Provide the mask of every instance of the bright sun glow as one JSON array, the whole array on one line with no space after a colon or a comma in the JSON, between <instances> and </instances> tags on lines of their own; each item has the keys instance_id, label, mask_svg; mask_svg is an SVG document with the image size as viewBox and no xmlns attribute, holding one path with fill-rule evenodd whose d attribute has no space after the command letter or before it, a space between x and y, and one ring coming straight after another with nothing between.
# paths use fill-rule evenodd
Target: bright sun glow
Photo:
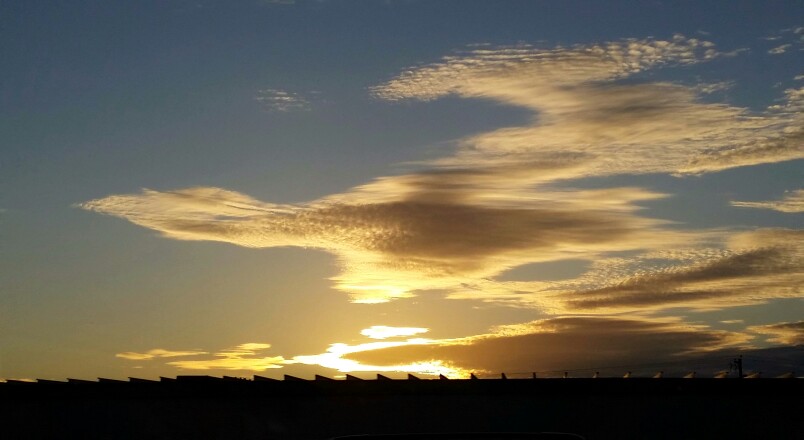
<instances>
[{"instance_id":1,"label":"bright sun glow","mask_svg":"<svg viewBox=\"0 0 804 440\"><path fill-rule=\"evenodd\" d=\"M434 340L416 338L405 341L391 342L374 342L355 345L351 345L340 343L331 344L327 352L319 355L297 356L290 362L294 362L309 365L317 365L345 373L358 372L397 372L428 375L443 375L449 378L465 378L470 376L470 371L453 366L448 361L438 360L422 361L408 364L390 365L366 365L356 361L342 358L344 355L366 351L409 345L425 345L437 343Z\"/></svg>"},{"instance_id":2,"label":"bright sun glow","mask_svg":"<svg viewBox=\"0 0 804 440\"><path fill-rule=\"evenodd\" d=\"M426 328L408 327L373 326L372 327L362 330L361 334L372 339L383 339L406 336L412 336L418 334L425 333L430 330Z\"/></svg>"}]
</instances>

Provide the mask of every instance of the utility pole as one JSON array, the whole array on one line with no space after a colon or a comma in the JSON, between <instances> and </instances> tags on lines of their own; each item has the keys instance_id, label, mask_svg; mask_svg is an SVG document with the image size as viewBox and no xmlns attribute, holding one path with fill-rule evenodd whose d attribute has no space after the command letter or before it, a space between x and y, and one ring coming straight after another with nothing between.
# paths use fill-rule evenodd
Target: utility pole
<instances>
[{"instance_id":1,"label":"utility pole","mask_svg":"<svg viewBox=\"0 0 804 440\"><path fill-rule=\"evenodd\" d=\"M735 369L737 370L738 374L738 378L743 378L743 370L742 359L742 355L739 355L737 358L733 359L733 360L730 366L730 370Z\"/></svg>"}]
</instances>

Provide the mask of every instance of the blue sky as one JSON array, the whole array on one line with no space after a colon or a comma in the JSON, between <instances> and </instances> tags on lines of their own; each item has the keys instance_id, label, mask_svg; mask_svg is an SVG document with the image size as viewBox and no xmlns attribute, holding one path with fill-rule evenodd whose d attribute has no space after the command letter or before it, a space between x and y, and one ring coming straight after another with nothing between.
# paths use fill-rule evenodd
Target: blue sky
<instances>
[{"instance_id":1,"label":"blue sky","mask_svg":"<svg viewBox=\"0 0 804 440\"><path fill-rule=\"evenodd\" d=\"M345 373L496 374L500 368L518 371L582 368L590 362L573 349L616 339L600 362L616 365L802 344L802 135L804 27L801 2L269 1L174 1L152 2L4 2L0 7L0 186L0 286L2 322L0 378L124 377L187 374L340 375ZM540 355L526 362L511 353L524 350ZM656 341L670 341L656 353Z\"/></svg>"}]
</instances>

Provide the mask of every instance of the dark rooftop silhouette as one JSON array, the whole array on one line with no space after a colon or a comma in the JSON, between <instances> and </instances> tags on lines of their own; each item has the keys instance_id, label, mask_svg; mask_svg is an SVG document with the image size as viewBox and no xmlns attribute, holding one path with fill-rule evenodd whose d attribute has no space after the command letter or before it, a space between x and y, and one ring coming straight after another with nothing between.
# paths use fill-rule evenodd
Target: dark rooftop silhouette
<instances>
[{"instance_id":1,"label":"dark rooftop silhouette","mask_svg":"<svg viewBox=\"0 0 804 440\"><path fill-rule=\"evenodd\" d=\"M568 378L430 379L409 375L407 379L392 379L378 374L374 380L351 375L341 381L319 376L307 379L286 375L282 381L256 375L251 379L231 377L195 376L160 377L158 381L132 378L127 381L109 379L23 382L11 381L0 384L0 410L4 416L3 433L10 438L244 438L321 439L344 435L431 432L535 432L556 431L580 434L590 440L612 438L731 438L759 438L792 439L804 431L803 404L804 380L793 378L732 379L663 377L597 378Z\"/></svg>"}]
</instances>

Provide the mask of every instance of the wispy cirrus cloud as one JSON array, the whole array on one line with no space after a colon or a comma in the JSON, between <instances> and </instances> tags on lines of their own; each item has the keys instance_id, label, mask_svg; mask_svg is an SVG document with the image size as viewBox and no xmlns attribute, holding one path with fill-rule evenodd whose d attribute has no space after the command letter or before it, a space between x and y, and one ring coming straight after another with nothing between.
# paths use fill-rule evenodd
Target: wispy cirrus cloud
<instances>
[{"instance_id":1,"label":"wispy cirrus cloud","mask_svg":"<svg viewBox=\"0 0 804 440\"><path fill-rule=\"evenodd\" d=\"M261 343L245 343L213 353L212 358L208 358L209 352L196 350L174 351L159 349L154 349L144 353L126 352L117 354L116 357L134 361L153 360L158 358L193 357L195 359L185 360L174 360L165 363L181 369L194 370L227 370L260 371L270 369L281 368L286 361L282 356L274 356L270 357L262 356L259 353L270 348L271 344ZM205 359L196 359L203 356Z\"/></svg>"},{"instance_id":2,"label":"wispy cirrus cloud","mask_svg":"<svg viewBox=\"0 0 804 440\"><path fill-rule=\"evenodd\" d=\"M783 44L781 45L768 50L768 53L772 55L777 55L782 54L786 52L791 48L792 44L787 43L789 44Z\"/></svg>"},{"instance_id":3,"label":"wispy cirrus cloud","mask_svg":"<svg viewBox=\"0 0 804 440\"><path fill-rule=\"evenodd\" d=\"M765 325L753 326L748 327L747 331L761 334L770 335L769 341L780 344L787 345L801 346L804 345L804 321L788 322Z\"/></svg>"},{"instance_id":4,"label":"wispy cirrus cloud","mask_svg":"<svg viewBox=\"0 0 804 440\"><path fill-rule=\"evenodd\" d=\"M116 357L129 360L151 360L159 358L167 358L178 357L195 356L207 354L207 352L196 350L167 350L156 348L143 353L133 352L124 352L116 354Z\"/></svg>"},{"instance_id":5,"label":"wispy cirrus cloud","mask_svg":"<svg viewBox=\"0 0 804 440\"><path fill-rule=\"evenodd\" d=\"M562 297L566 310L610 313L616 310L645 311L675 306L705 309L729 307L762 303L771 299L800 297L803 292L799 286L804 280L800 274L802 267L801 260L790 261L789 255L777 249L762 249L733 255L714 261L687 267L675 268L671 271L631 277L616 285L593 290L573 292Z\"/></svg>"},{"instance_id":6,"label":"wispy cirrus cloud","mask_svg":"<svg viewBox=\"0 0 804 440\"><path fill-rule=\"evenodd\" d=\"M802 232L798 230L762 229L750 232L724 234L722 247L700 247L648 252L628 257L611 257L595 260L584 274L574 279L546 282L484 281L471 290L452 294L454 298L500 301L534 307L556 314L568 314L579 313L601 315L628 313L648 314L675 307L686 307L701 310L760 304L776 299L801 297L804 293L804 248L801 244Z\"/></svg>"},{"instance_id":7,"label":"wispy cirrus cloud","mask_svg":"<svg viewBox=\"0 0 804 440\"><path fill-rule=\"evenodd\" d=\"M780 30L762 39L769 41L775 41L776 46L767 50L767 53L771 55L779 55L793 51L797 51L804 50L804 27L793 27Z\"/></svg>"},{"instance_id":8,"label":"wispy cirrus cloud","mask_svg":"<svg viewBox=\"0 0 804 440\"><path fill-rule=\"evenodd\" d=\"M259 371L281 368L286 361L282 356L264 356L259 353L270 348L271 344L261 343L246 343L214 353L212 359L206 359L180 360L167 362L167 364L181 369L192 370L226 370Z\"/></svg>"},{"instance_id":9,"label":"wispy cirrus cloud","mask_svg":"<svg viewBox=\"0 0 804 440\"><path fill-rule=\"evenodd\" d=\"M804 189L799 189L788 193L782 200L753 202L739 201L732 201L730 205L737 207L775 210L780 212L793 213L804 212Z\"/></svg>"},{"instance_id":10,"label":"wispy cirrus cloud","mask_svg":"<svg viewBox=\"0 0 804 440\"><path fill-rule=\"evenodd\" d=\"M278 89L260 89L254 98L262 107L266 111L286 112L297 111L306 111L311 109L311 102L306 98L300 94Z\"/></svg>"},{"instance_id":11,"label":"wispy cirrus cloud","mask_svg":"<svg viewBox=\"0 0 804 440\"><path fill-rule=\"evenodd\" d=\"M711 231L708 235L702 234L695 246L660 249L623 255L602 256L590 262L586 271L574 278L550 281L512 281L493 279L474 280L449 293L448 298L504 303L512 306L534 308L554 315L577 314L604 316L627 313L636 313L645 316L673 308L688 308L698 310L713 310L742 306L763 304L776 299L797 298L804 295L804 248L801 244L802 230L759 229L749 232Z\"/></svg>"}]
</instances>

